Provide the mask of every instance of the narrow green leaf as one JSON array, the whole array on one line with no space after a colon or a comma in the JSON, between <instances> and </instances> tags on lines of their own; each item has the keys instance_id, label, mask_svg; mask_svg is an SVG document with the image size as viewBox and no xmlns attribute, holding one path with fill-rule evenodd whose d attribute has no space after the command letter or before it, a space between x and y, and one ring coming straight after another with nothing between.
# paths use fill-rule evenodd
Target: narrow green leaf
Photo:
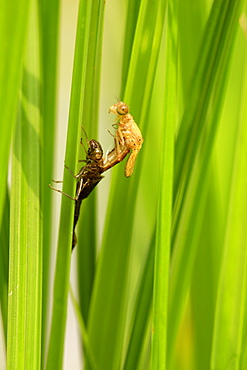
<instances>
[{"instance_id":1,"label":"narrow green leaf","mask_svg":"<svg viewBox=\"0 0 247 370\"><path fill-rule=\"evenodd\" d=\"M69 285L70 266L72 237L72 231L74 204L71 200L63 195L62 200L60 222L58 246L56 264L55 278L53 290L53 302L51 332L50 336L46 369L55 369L62 369L65 328L67 312L67 304ZM65 163L71 169L73 173L76 173L76 169L78 154L79 137L81 130L81 121L84 97L86 74L91 13L92 2L81 0L79 7L74 62L69 118ZM71 195L75 194L75 189L76 183L71 175L65 170L64 175L63 192Z\"/></svg>"},{"instance_id":2,"label":"narrow green leaf","mask_svg":"<svg viewBox=\"0 0 247 370\"><path fill-rule=\"evenodd\" d=\"M174 342L181 313L183 310L199 239L204 208L207 197L207 190L209 179L209 170L211 154L214 144L226 88L229 65L229 57L232 49L242 3L229 1L215 1L205 31L205 35L202 45L202 53L198 61L196 72L192 87L191 100L185 111L176 145L175 178L175 193L177 197L174 209L173 236L173 250L171 270L170 302L169 307L169 348L168 353L172 355Z\"/></svg>"},{"instance_id":3,"label":"narrow green leaf","mask_svg":"<svg viewBox=\"0 0 247 370\"><path fill-rule=\"evenodd\" d=\"M39 1L40 9L41 48L41 64L43 81L42 92L43 129L42 136L43 157L42 198L44 205L43 209L44 213L43 244L43 292L42 329L42 347L46 349L45 341L47 337L48 322L47 319L48 299L50 288L49 289L50 275L50 256L51 250L50 246L51 236L51 222L52 218L51 203L52 192L48 185L51 181L52 175L54 151L55 122L56 114L57 72L58 73L57 63L58 43L58 33L60 4L60 0L43 0ZM45 349L42 353L43 357L45 354ZM41 359L44 363L44 358Z\"/></svg>"},{"instance_id":4,"label":"narrow green leaf","mask_svg":"<svg viewBox=\"0 0 247 370\"><path fill-rule=\"evenodd\" d=\"M99 99L102 43L103 27L105 2L101 0L95 0L92 4L92 9L91 13L88 52L86 80L84 89L85 93L83 106L82 123L88 135L89 139L95 139L97 136ZM84 200L82 206L80 220L77 229L79 230L78 237L78 278L80 305L85 322L87 323L88 314L94 276L95 271L96 249L96 192L93 192L88 199Z\"/></svg>"},{"instance_id":5,"label":"narrow green leaf","mask_svg":"<svg viewBox=\"0 0 247 370\"><path fill-rule=\"evenodd\" d=\"M218 287L213 339L211 365L212 369L223 369L227 367L233 369L238 369L245 368L247 364L242 352L245 348L246 306L247 272L247 238L245 222L247 202L246 189L246 169L247 132L246 128L247 112L246 105L247 83L247 77L245 61L246 50L241 59L238 53L238 59L234 62L237 68L239 78L234 80L236 88L235 93L239 92L239 106L235 108L237 118L232 125L232 137L229 139L234 143L232 157L234 159L231 170L232 174L231 179L229 203L227 213L228 217L226 226L224 250ZM239 46L243 51L242 42Z\"/></svg>"},{"instance_id":6,"label":"narrow green leaf","mask_svg":"<svg viewBox=\"0 0 247 370\"><path fill-rule=\"evenodd\" d=\"M122 73L121 88L121 92L120 96L124 96L125 85L128 75L129 66L134 39L136 27L137 22L140 8L140 4L141 0L135 0L137 1L130 0L128 1L127 12L127 17L125 27L124 46L123 51L124 49L123 62Z\"/></svg>"},{"instance_id":7,"label":"narrow green leaf","mask_svg":"<svg viewBox=\"0 0 247 370\"><path fill-rule=\"evenodd\" d=\"M21 0L19 1L9 3L5 1L1 1L0 23L0 39L1 51L0 74L0 98L1 114L0 137L0 145L1 149L0 164L1 171L0 184L0 225L1 223L2 215L6 191L6 183L10 147L13 134L16 116L18 100L18 96L20 85L23 51L27 25L27 19L29 12L29 7L30 1Z\"/></svg>"},{"instance_id":8,"label":"narrow green leaf","mask_svg":"<svg viewBox=\"0 0 247 370\"><path fill-rule=\"evenodd\" d=\"M4 333L5 341L5 345L7 342L7 323L8 301L8 275L9 253L9 215L10 211L9 198L8 192L6 195L2 223L0 231L0 301L2 318Z\"/></svg>"},{"instance_id":9,"label":"narrow green leaf","mask_svg":"<svg viewBox=\"0 0 247 370\"><path fill-rule=\"evenodd\" d=\"M39 369L41 356L41 328L42 288L42 211L40 206L41 182L40 170L41 166L40 141L41 122L40 107L40 91L39 38L37 4L33 0L29 17L28 28L28 35L24 59L20 110L16 130L12 161L12 167L10 217L10 242L9 275L8 327L7 360L7 369Z\"/></svg>"},{"instance_id":10,"label":"narrow green leaf","mask_svg":"<svg viewBox=\"0 0 247 370\"><path fill-rule=\"evenodd\" d=\"M177 54L176 50L177 38L177 22L176 18L177 12L177 4L170 1L168 4L168 9L166 35L166 66L165 70L166 86L164 93L164 102L163 117L162 121L164 122L162 137L163 139L161 151L161 158L160 185L158 199L156 242L155 256L154 279L153 317L152 330L152 369L157 369L166 368L167 326L168 287L170 259L171 239L172 211L173 189L174 136L176 117L177 95Z\"/></svg>"},{"instance_id":11,"label":"narrow green leaf","mask_svg":"<svg viewBox=\"0 0 247 370\"><path fill-rule=\"evenodd\" d=\"M134 222L135 206L136 197L138 192L138 182L140 175L141 156L144 154L142 149L136 164L134 173L130 179L124 179L117 168L114 173L110 195L109 206L106 218L106 224L102 248L97 265L97 269L90 308L88 328L89 340L99 368L115 369L120 366L126 315L126 298L131 236ZM153 85L164 22L165 6L164 1L151 2L144 0L140 3L139 14L132 51L124 97L119 97L130 105L130 111L137 123L141 126L147 122L147 117Z\"/></svg>"},{"instance_id":12,"label":"narrow green leaf","mask_svg":"<svg viewBox=\"0 0 247 370\"><path fill-rule=\"evenodd\" d=\"M145 335L148 328L149 330L150 324L148 318L150 317L150 313L152 309L153 286L154 264L155 242L155 235L151 240L145 264L142 273L140 277L140 281L137 293L132 316L131 323L131 333L123 367L126 370L137 369L140 363L140 359L142 351L144 347L145 341Z\"/></svg>"},{"instance_id":13,"label":"narrow green leaf","mask_svg":"<svg viewBox=\"0 0 247 370\"><path fill-rule=\"evenodd\" d=\"M210 180L208 187L208 192L203 220L202 230L199 238L200 247L197 252L192 279L191 296L191 308L193 324L193 346L192 350L195 358L195 369L208 370L210 367L210 361L212 345L212 337L214 322L216 294L219 273L220 263L222 256L222 241L225 222L224 214L219 199L221 193L218 180L219 175L216 170L215 161L212 161ZM184 361L181 357L181 363Z\"/></svg>"},{"instance_id":14,"label":"narrow green leaf","mask_svg":"<svg viewBox=\"0 0 247 370\"><path fill-rule=\"evenodd\" d=\"M195 68L198 61L198 53L200 52L200 48L203 32L208 15L206 9L206 1L203 0L194 2L192 7L190 0L185 0L179 4L177 18L178 23L177 25L178 29L179 49L181 63L178 65L181 69L181 85L180 87L182 95L182 101L183 107L190 102L191 79L193 79Z\"/></svg>"},{"instance_id":15,"label":"narrow green leaf","mask_svg":"<svg viewBox=\"0 0 247 370\"><path fill-rule=\"evenodd\" d=\"M88 362L89 360L90 367L92 370L96 370L97 368L96 364L90 349L86 327L85 322L81 313L81 308L77 301L76 300L75 296L72 290L72 288L70 288L70 294L75 311L77 318L81 335L81 336L83 340L83 345L84 351L87 357Z\"/></svg>"}]
</instances>

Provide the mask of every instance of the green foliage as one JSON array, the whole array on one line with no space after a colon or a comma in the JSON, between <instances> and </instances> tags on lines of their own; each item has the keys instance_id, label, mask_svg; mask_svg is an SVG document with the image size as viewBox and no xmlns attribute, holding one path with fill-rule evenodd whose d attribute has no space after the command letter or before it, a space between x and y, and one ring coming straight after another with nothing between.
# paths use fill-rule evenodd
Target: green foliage
<instances>
[{"instance_id":1,"label":"green foliage","mask_svg":"<svg viewBox=\"0 0 247 370\"><path fill-rule=\"evenodd\" d=\"M246 187L247 112L246 108L247 80L247 20L244 12L245 0L201 0L192 5L191 1L162 0L108 1L79 1L65 161L72 172L77 173L82 124L90 139L97 139L98 128L107 126L98 104L107 97L109 104L104 107L105 113L116 97L130 105L130 111L143 134L144 142L131 177L124 178L123 164L117 164L83 203L78 228L78 244L71 258L77 258L78 291L75 295L70 288L71 246L74 204L69 198L62 197L54 282L50 276L51 254L51 225L52 215L50 183L55 154L59 21L61 17L59 1L20 1L9 4L2 1L0 20L2 56L0 63L0 99L1 113L0 136L1 151L0 162L0 297L3 334L6 347L7 369L63 369L68 299L70 293L80 330L85 369L170 369L243 369L247 367L245 336L246 329L247 243L245 220L247 206ZM64 171L63 192L74 195L76 182L68 172ZM101 197L107 205L105 213L101 209ZM109 191L105 194L103 184L108 182ZM103 227L102 238L97 235ZM52 312L50 321L48 315L50 307ZM104 66L109 55L109 66ZM7 174L11 162L9 181ZM2 369L5 360L0 358ZM115 118L111 115L109 125ZM49 293L52 289L51 303Z\"/></svg>"}]
</instances>

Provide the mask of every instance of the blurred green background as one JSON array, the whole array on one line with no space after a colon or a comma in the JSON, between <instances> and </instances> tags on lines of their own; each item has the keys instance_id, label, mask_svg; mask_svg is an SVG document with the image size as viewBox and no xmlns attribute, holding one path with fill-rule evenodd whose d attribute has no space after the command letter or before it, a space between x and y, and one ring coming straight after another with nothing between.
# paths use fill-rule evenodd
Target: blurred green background
<instances>
[{"instance_id":1,"label":"blurred green background","mask_svg":"<svg viewBox=\"0 0 247 370\"><path fill-rule=\"evenodd\" d=\"M0 278L1 326L0 367L9 369L112 369L183 369L243 369L247 368L246 351L246 229L247 75L247 32L246 1L220 0L181 1L177 0L76 1L21 0L10 5L3 3L0 18L0 44L3 50L0 65L0 104L2 112L0 124L0 211ZM70 250L74 202L47 188L52 179L64 180L63 190L72 195L75 191L75 181L64 169L64 162L77 174L85 155L80 143L82 124L90 139L98 139L106 152L115 144L109 132L115 119L107 110L118 99L125 101L144 136L143 147L138 156L133 176L127 180L124 176L124 162L108 171L94 192L83 203L77 231L78 245L72 254Z\"/></svg>"}]
</instances>

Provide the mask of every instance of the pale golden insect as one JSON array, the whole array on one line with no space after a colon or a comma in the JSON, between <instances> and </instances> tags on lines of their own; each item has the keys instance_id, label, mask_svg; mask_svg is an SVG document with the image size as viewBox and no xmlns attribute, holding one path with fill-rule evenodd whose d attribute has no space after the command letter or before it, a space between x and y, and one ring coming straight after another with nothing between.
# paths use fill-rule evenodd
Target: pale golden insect
<instances>
[{"instance_id":1,"label":"pale golden insect","mask_svg":"<svg viewBox=\"0 0 247 370\"><path fill-rule=\"evenodd\" d=\"M109 108L109 112L113 113L117 115L117 120L113 127L117 128L115 136L115 144L117 157L120 161L121 155L121 146L125 147L129 150L131 149L132 151L128 159L125 169L125 176L129 177L132 175L136 158L142 146L143 138L141 132L139 128L135 122L132 115L129 113L129 109L128 105L123 102L119 101L113 105Z\"/></svg>"}]
</instances>

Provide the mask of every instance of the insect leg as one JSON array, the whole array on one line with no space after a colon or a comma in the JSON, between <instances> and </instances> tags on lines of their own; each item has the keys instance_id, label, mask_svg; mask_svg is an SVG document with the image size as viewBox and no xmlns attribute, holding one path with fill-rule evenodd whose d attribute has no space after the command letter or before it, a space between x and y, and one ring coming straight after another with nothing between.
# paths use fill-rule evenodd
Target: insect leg
<instances>
[{"instance_id":1,"label":"insect leg","mask_svg":"<svg viewBox=\"0 0 247 370\"><path fill-rule=\"evenodd\" d=\"M81 170L76 176L69 167L65 165L65 167L74 178L77 179L81 177Z\"/></svg>"},{"instance_id":2,"label":"insect leg","mask_svg":"<svg viewBox=\"0 0 247 370\"><path fill-rule=\"evenodd\" d=\"M86 132L83 126L81 124L81 129L84 133L86 140L88 148L90 147L90 145L88 137ZM85 146L83 142L82 136L80 142L80 143L83 147L84 150L87 156L88 152L88 151Z\"/></svg>"},{"instance_id":3,"label":"insect leg","mask_svg":"<svg viewBox=\"0 0 247 370\"><path fill-rule=\"evenodd\" d=\"M125 144L125 139L124 135L123 135L121 130L120 129L119 127L118 130L116 132L116 136L118 136L118 139L121 145L124 146Z\"/></svg>"},{"instance_id":4,"label":"insect leg","mask_svg":"<svg viewBox=\"0 0 247 370\"><path fill-rule=\"evenodd\" d=\"M106 129L106 130L111 136L115 137L116 136L109 131L111 130Z\"/></svg>"},{"instance_id":5,"label":"insect leg","mask_svg":"<svg viewBox=\"0 0 247 370\"><path fill-rule=\"evenodd\" d=\"M57 183L63 183L63 181L57 180L53 180L52 178L52 182Z\"/></svg>"},{"instance_id":6,"label":"insect leg","mask_svg":"<svg viewBox=\"0 0 247 370\"><path fill-rule=\"evenodd\" d=\"M124 139L120 129L119 128L116 132L116 134L114 138L115 144L117 154L117 158L120 162L121 158L121 150L120 146L124 146L125 142L124 143Z\"/></svg>"},{"instance_id":7,"label":"insect leg","mask_svg":"<svg viewBox=\"0 0 247 370\"><path fill-rule=\"evenodd\" d=\"M86 131L82 125L81 124L81 128L84 133L86 140L86 141L89 146L89 141ZM82 142L82 137L81 140Z\"/></svg>"},{"instance_id":8,"label":"insect leg","mask_svg":"<svg viewBox=\"0 0 247 370\"><path fill-rule=\"evenodd\" d=\"M77 200L77 198L74 198L60 190L53 187L49 184L48 186L55 191L56 191L64 195L72 200Z\"/></svg>"}]
</instances>

